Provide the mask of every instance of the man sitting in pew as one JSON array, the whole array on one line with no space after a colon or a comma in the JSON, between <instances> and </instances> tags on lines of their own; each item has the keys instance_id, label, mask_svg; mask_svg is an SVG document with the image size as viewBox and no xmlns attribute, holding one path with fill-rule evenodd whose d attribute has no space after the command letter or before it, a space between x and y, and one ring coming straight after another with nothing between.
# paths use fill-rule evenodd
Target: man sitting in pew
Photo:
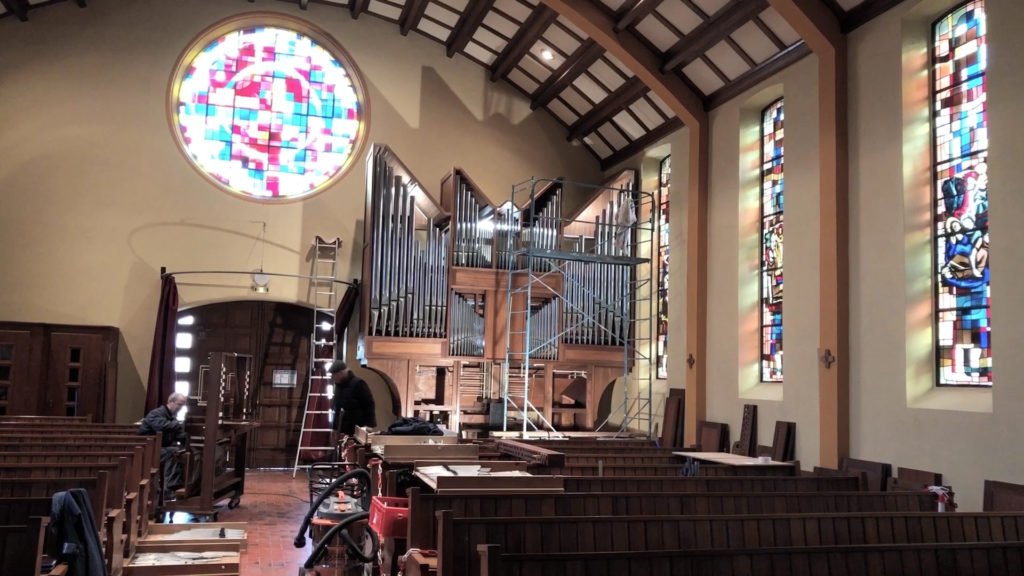
<instances>
[{"instance_id":1,"label":"man sitting in pew","mask_svg":"<svg viewBox=\"0 0 1024 576\"><path fill-rule=\"evenodd\" d=\"M187 436L182 422L178 421L176 415L187 402L187 397L183 394L175 392L169 396L165 405L156 408L149 412L143 420L138 430L138 435L155 435L162 432L161 464L163 475L164 499L173 499L175 490L184 486L184 480L182 474L181 465L176 456L177 452L187 443Z\"/></svg>"}]
</instances>

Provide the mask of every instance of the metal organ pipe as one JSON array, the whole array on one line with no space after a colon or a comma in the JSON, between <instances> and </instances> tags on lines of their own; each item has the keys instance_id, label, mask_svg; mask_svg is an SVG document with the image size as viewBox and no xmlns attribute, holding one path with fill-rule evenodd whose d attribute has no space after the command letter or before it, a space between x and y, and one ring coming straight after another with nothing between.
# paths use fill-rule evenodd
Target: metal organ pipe
<instances>
[{"instance_id":1,"label":"metal organ pipe","mask_svg":"<svg viewBox=\"0 0 1024 576\"><path fill-rule=\"evenodd\" d=\"M371 220L374 231L372 237L369 335L377 336L442 338L446 333L446 306L444 297L447 284L447 230L439 228L434 218L420 211L413 191L418 185L399 174L386 153L379 151L371 159L369 196ZM422 224L426 229L417 229Z\"/></svg>"}]
</instances>

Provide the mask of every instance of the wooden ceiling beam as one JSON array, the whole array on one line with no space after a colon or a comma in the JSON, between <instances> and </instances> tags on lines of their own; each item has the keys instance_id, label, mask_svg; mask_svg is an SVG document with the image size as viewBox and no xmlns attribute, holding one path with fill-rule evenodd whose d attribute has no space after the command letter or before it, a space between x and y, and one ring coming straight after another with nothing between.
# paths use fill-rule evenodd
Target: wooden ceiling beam
<instances>
[{"instance_id":1,"label":"wooden ceiling beam","mask_svg":"<svg viewBox=\"0 0 1024 576\"><path fill-rule=\"evenodd\" d=\"M623 84L576 121L569 128L568 140L572 141L580 139L603 125L613 117L648 92L646 85L635 76Z\"/></svg>"},{"instance_id":2,"label":"wooden ceiling beam","mask_svg":"<svg viewBox=\"0 0 1024 576\"><path fill-rule=\"evenodd\" d=\"M682 121L678 118L673 118L650 131L640 138L633 141L625 147L606 158L601 160L601 166L602 170L607 170L614 167L663 139L683 127Z\"/></svg>"},{"instance_id":3,"label":"wooden ceiling beam","mask_svg":"<svg viewBox=\"0 0 1024 576\"><path fill-rule=\"evenodd\" d=\"M620 32L638 23L648 16L661 4L662 0L634 0L632 4L616 22L614 28L615 32Z\"/></svg>"},{"instance_id":4,"label":"wooden ceiling beam","mask_svg":"<svg viewBox=\"0 0 1024 576\"><path fill-rule=\"evenodd\" d=\"M767 0L731 0L729 3L699 25L689 34L682 38L667 51L661 70L665 72L687 65L767 8L768 4Z\"/></svg>"},{"instance_id":5,"label":"wooden ceiling beam","mask_svg":"<svg viewBox=\"0 0 1024 576\"><path fill-rule=\"evenodd\" d=\"M756 26L773 44L776 48L781 51L786 49L786 45L771 28L769 28L759 16L752 19L752 20Z\"/></svg>"},{"instance_id":6,"label":"wooden ceiling beam","mask_svg":"<svg viewBox=\"0 0 1024 576\"><path fill-rule=\"evenodd\" d=\"M581 44L562 64L559 68L552 73L531 96L531 109L535 110L548 104L570 85L604 54L605 50L591 38Z\"/></svg>"},{"instance_id":7,"label":"wooden ceiling beam","mask_svg":"<svg viewBox=\"0 0 1024 576\"><path fill-rule=\"evenodd\" d=\"M465 49L494 3L494 0L474 0L469 3L459 19L446 45L446 53L449 58Z\"/></svg>"},{"instance_id":8,"label":"wooden ceiling beam","mask_svg":"<svg viewBox=\"0 0 1024 576\"><path fill-rule=\"evenodd\" d=\"M400 33L404 36L408 35L410 31L416 29L424 14L430 0L407 0L402 10L399 20Z\"/></svg>"},{"instance_id":9,"label":"wooden ceiling beam","mask_svg":"<svg viewBox=\"0 0 1024 576\"><path fill-rule=\"evenodd\" d=\"M865 0L864 2L854 7L846 13L841 22L842 32L849 33L903 2L903 0Z\"/></svg>"},{"instance_id":10,"label":"wooden ceiling beam","mask_svg":"<svg viewBox=\"0 0 1024 576\"><path fill-rule=\"evenodd\" d=\"M364 13L368 8L369 4L369 0L350 0L349 5L350 12L353 19L358 19L360 15Z\"/></svg>"},{"instance_id":11,"label":"wooden ceiling beam","mask_svg":"<svg viewBox=\"0 0 1024 576\"><path fill-rule=\"evenodd\" d=\"M741 75L728 84L711 93L706 100L707 110L713 110L780 72L811 54L810 48L802 41L797 43L777 54Z\"/></svg>"},{"instance_id":12,"label":"wooden ceiling beam","mask_svg":"<svg viewBox=\"0 0 1024 576\"><path fill-rule=\"evenodd\" d=\"M506 77L527 52L541 37L548 28L556 21L558 14L546 6L538 5L502 51L491 67L491 80L495 81Z\"/></svg>"},{"instance_id":13,"label":"wooden ceiling beam","mask_svg":"<svg viewBox=\"0 0 1024 576\"><path fill-rule=\"evenodd\" d=\"M7 11L15 15L20 21L24 22L28 20L28 11L29 5L27 0L0 0L0 4L3 4Z\"/></svg>"},{"instance_id":14,"label":"wooden ceiling beam","mask_svg":"<svg viewBox=\"0 0 1024 576\"><path fill-rule=\"evenodd\" d=\"M661 56L648 48L630 29L617 34L615 30L616 19L590 0L541 0L569 20L621 62L668 106L688 126L701 125L707 120L702 99L675 74L665 74L661 69Z\"/></svg>"},{"instance_id":15,"label":"wooden ceiling beam","mask_svg":"<svg viewBox=\"0 0 1024 576\"><path fill-rule=\"evenodd\" d=\"M787 22L808 45L814 53L820 56L833 54L837 48L845 44L839 20L833 12L823 3L819 0L768 0L771 5Z\"/></svg>"}]
</instances>

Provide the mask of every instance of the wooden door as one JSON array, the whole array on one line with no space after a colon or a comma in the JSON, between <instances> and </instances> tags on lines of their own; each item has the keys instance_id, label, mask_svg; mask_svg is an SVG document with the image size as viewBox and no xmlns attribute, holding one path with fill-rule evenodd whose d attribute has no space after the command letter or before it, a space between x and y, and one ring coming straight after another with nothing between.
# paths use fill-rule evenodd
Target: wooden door
<instances>
[{"instance_id":1,"label":"wooden door","mask_svg":"<svg viewBox=\"0 0 1024 576\"><path fill-rule=\"evenodd\" d=\"M38 381L37 372L41 362L38 356L41 352L41 331L37 330L35 336L29 329L24 330L0 330L0 415L13 415L36 414L40 403L38 389L34 383Z\"/></svg>"},{"instance_id":2,"label":"wooden door","mask_svg":"<svg viewBox=\"0 0 1024 576\"><path fill-rule=\"evenodd\" d=\"M102 335L96 334L65 332L55 330L50 334L46 384L46 405L41 407L38 413L56 416L86 416L96 420L103 418L106 401L106 378L105 369L108 359L108 347Z\"/></svg>"},{"instance_id":3,"label":"wooden door","mask_svg":"<svg viewBox=\"0 0 1024 576\"><path fill-rule=\"evenodd\" d=\"M276 304L269 308L265 316L263 341L261 353L262 361L259 381L257 416L261 425L256 430L252 457L253 467L290 467L294 465L309 378L310 340L313 317L313 310L282 304Z\"/></svg>"}]
</instances>

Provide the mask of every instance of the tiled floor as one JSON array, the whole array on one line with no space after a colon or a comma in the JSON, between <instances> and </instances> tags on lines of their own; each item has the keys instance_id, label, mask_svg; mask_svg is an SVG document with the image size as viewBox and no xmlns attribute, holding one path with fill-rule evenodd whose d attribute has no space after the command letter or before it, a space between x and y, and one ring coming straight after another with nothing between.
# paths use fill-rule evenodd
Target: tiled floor
<instances>
[{"instance_id":1,"label":"tiled floor","mask_svg":"<svg viewBox=\"0 0 1024 576\"><path fill-rule=\"evenodd\" d=\"M296 576L301 566L313 549L308 537L305 548L299 549L294 547L293 540L304 515L308 509L308 482L302 470L293 480L291 471L251 471L247 474L245 492L238 507L234 510L222 509L217 520L225 522L248 522L248 548L242 555L241 576ZM178 514L174 522L189 521L184 515ZM320 575L333 574L333 571L320 569Z\"/></svg>"}]
</instances>

